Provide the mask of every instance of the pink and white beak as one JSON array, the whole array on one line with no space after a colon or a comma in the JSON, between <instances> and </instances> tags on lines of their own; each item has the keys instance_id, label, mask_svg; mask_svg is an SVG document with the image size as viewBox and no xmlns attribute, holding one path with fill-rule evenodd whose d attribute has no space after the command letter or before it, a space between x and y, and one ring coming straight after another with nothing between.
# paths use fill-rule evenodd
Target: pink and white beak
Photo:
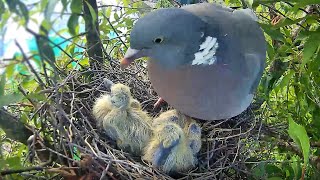
<instances>
[{"instance_id":1,"label":"pink and white beak","mask_svg":"<svg viewBox=\"0 0 320 180\"><path fill-rule=\"evenodd\" d=\"M123 69L127 68L134 60L142 57L146 56L143 48L142 50L133 49L129 47L126 52L124 57L120 62L120 68Z\"/></svg>"}]
</instances>

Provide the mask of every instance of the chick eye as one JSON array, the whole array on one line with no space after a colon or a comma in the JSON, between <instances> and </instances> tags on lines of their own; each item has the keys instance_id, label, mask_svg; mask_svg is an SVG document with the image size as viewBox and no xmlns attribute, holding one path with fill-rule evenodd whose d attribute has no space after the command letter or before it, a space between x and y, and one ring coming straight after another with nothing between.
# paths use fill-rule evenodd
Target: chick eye
<instances>
[{"instance_id":1,"label":"chick eye","mask_svg":"<svg viewBox=\"0 0 320 180\"><path fill-rule=\"evenodd\" d=\"M154 42L158 44L163 42L163 38L162 37L158 37L154 39Z\"/></svg>"}]
</instances>

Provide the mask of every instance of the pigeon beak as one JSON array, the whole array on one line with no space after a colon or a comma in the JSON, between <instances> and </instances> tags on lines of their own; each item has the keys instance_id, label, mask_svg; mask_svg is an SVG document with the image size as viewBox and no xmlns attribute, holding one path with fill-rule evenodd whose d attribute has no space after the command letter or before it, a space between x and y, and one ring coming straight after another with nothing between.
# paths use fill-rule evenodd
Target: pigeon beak
<instances>
[{"instance_id":1,"label":"pigeon beak","mask_svg":"<svg viewBox=\"0 0 320 180\"><path fill-rule=\"evenodd\" d=\"M133 49L129 47L126 52L124 57L121 61L120 64L120 68L123 69L127 68L134 60L145 56L144 49L141 50Z\"/></svg>"}]
</instances>

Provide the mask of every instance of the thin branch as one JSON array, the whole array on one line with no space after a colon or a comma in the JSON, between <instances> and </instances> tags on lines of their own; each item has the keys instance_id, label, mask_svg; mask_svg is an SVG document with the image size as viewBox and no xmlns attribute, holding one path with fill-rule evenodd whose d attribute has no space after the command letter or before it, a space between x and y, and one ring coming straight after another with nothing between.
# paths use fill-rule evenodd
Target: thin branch
<instances>
[{"instance_id":1,"label":"thin branch","mask_svg":"<svg viewBox=\"0 0 320 180\"><path fill-rule=\"evenodd\" d=\"M277 13L290 20L293 21L293 20L284 14L280 11L273 7L269 5L261 3L261 5L265 6ZM305 29L307 28L305 27L301 24L300 23L296 23L297 25Z\"/></svg>"},{"instance_id":2,"label":"thin branch","mask_svg":"<svg viewBox=\"0 0 320 180\"><path fill-rule=\"evenodd\" d=\"M21 169L12 169L4 170L0 171L0 175L3 176L12 174L16 174L25 172L34 171L42 171L48 168L44 167L50 164L51 164L52 160L51 157L48 162L46 162L43 164L39 166L30 167Z\"/></svg>"},{"instance_id":3,"label":"thin branch","mask_svg":"<svg viewBox=\"0 0 320 180\"><path fill-rule=\"evenodd\" d=\"M98 6L98 8L109 7L114 7L122 9L122 8L125 9L137 9L138 10L151 9L149 8L154 9L158 9L156 8L151 8L153 7L148 8L144 7L143 8L139 7L135 8L136 7L130 7L115 5L100 5L102 6Z\"/></svg>"},{"instance_id":4,"label":"thin branch","mask_svg":"<svg viewBox=\"0 0 320 180\"><path fill-rule=\"evenodd\" d=\"M22 54L23 58L23 59L28 65L31 71L36 77L41 87L42 86L44 89L46 86L43 82L41 78L40 78L38 74L33 67L29 61L29 60L25 54L22 48L19 43L15 40L15 43L19 49Z\"/></svg>"},{"instance_id":5,"label":"thin branch","mask_svg":"<svg viewBox=\"0 0 320 180\"><path fill-rule=\"evenodd\" d=\"M128 47L127 46L121 38L121 37L118 33L114 26L112 24L107 16L103 13L102 14L105 19L106 19L113 30L116 34L118 38L127 49Z\"/></svg>"}]
</instances>

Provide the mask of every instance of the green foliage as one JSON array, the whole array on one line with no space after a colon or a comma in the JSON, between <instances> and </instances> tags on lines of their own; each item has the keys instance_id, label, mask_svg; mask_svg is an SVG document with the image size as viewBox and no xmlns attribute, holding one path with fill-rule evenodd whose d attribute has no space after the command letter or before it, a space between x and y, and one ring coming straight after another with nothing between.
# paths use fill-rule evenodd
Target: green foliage
<instances>
[{"instance_id":1,"label":"green foliage","mask_svg":"<svg viewBox=\"0 0 320 180\"><path fill-rule=\"evenodd\" d=\"M23 16L25 20L25 24L27 24L29 19L29 12L25 4L19 0L6 0L6 2L8 6L10 11L17 14L17 15L22 16Z\"/></svg>"},{"instance_id":2,"label":"green foliage","mask_svg":"<svg viewBox=\"0 0 320 180\"><path fill-rule=\"evenodd\" d=\"M309 162L310 144L308 135L304 127L294 122L292 118L290 116L289 119L289 127L288 131L289 135L294 141L298 146L301 151L302 149L303 154L304 162L305 165L309 163Z\"/></svg>"},{"instance_id":3,"label":"green foliage","mask_svg":"<svg viewBox=\"0 0 320 180\"><path fill-rule=\"evenodd\" d=\"M6 106L20 101L24 98L23 97L21 94L7 94L9 95L4 95L0 96L0 107Z\"/></svg>"},{"instance_id":4,"label":"green foliage","mask_svg":"<svg viewBox=\"0 0 320 180\"><path fill-rule=\"evenodd\" d=\"M290 163L277 164L276 166L281 167L283 173L291 176L284 176L289 179L293 178L298 179L302 176L305 178L314 176L316 171L308 166L310 164L309 159L313 154L309 141L319 141L320 136L319 119L319 99L320 93L318 85L320 79L319 64L319 24L319 14L315 13L304 13L311 8L306 6L316 1L290 1L286 2L259 0L253 2L253 7L258 13L270 9L278 15L283 14L277 17L271 15L261 21L261 26L266 34L268 46L268 65L266 69L266 73L262 80L259 90L260 95L265 97L266 103L262 106L269 109L262 114L267 126L277 126L286 123L289 127L287 133L283 129L275 130L281 132L282 136L290 136L301 152L302 156L295 159L303 159L303 165L292 158ZM294 156L298 153L287 147L280 147L275 150L279 155L274 158L279 160L281 157ZM284 142L288 139L274 138L269 143L276 145L280 142ZM302 169L309 167L308 176L302 174ZM280 21L275 20L280 16ZM271 20L274 20L272 25Z\"/></svg>"},{"instance_id":5,"label":"green foliage","mask_svg":"<svg viewBox=\"0 0 320 180\"><path fill-rule=\"evenodd\" d=\"M2 1L0 1L0 20L2 20L2 16L4 12L5 8L4 2Z\"/></svg>"},{"instance_id":6,"label":"green foliage","mask_svg":"<svg viewBox=\"0 0 320 180\"><path fill-rule=\"evenodd\" d=\"M73 35L76 35L77 34L76 29L76 28L78 25L79 19L79 15L75 14L72 14L69 19L67 24L69 32Z\"/></svg>"},{"instance_id":7,"label":"green foliage","mask_svg":"<svg viewBox=\"0 0 320 180\"><path fill-rule=\"evenodd\" d=\"M156 7L159 8L166 8L173 7L173 3L172 5L169 0L160 0L158 1L157 2Z\"/></svg>"},{"instance_id":8,"label":"green foliage","mask_svg":"<svg viewBox=\"0 0 320 180\"><path fill-rule=\"evenodd\" d=\"M14 93L12 94L5 94L5 88L6 80L5 75L4 73L1 77L0 82L0 108L4 107L2 106L7 106L7 105L21 101L23 97L21 94Z\"/></svg>"},{"instance_id":9,"label":"green foliage","mask_svg":"<svg viewBox=\"0 0 320 180\"><path fill-rule=\"evenodd\" d=\"M283 176L282 170L277 166L270 164L268 164L264 162L260 163L256 166L253 168L252 172L255 179L265 179L278 178L282 179L282 174Z\"/></svg>"},{"instance_id":10,"label":"green foliage","mask_svg":"<svg viewBox=\"0 0 320 180\"><path fill-rule=\"evenodd\" d=\"M260 162L256 164L258 165L253 166L251 171L253 176L249 179L269 179L273 180L284 179L300 179L302 174L302 167L300 158L296 156L292 156L291 158L283 160L280 158L282 157L277 157L278 162L271 162L273 161L265 162ZM312 177L309 177L305 179L312 179ZM280 160L281 160L283 161L281 163Z\"/></svg>"},{"instance_id":11,"label":"green foliage","mask_svg":"<svg viewBox=\"0 0 320 180\"><path fill-rule=\"evenodd\" d=\"M317 0L303 0L305 1L297 0L288 0L288 2L292 3L296 3L296 4L298 7L303 6L309 5L312 4L317 4L320 2ZM282 2L282 0L255 0L254 3L255 5L259 5L264 3L269 4L278 2Z\"/></svg>"},{"instance_id":12,"label":"green foliage","mask_svg":"<svg viewBox=\"0 0 320 180\"><path fill-rule=\"evenodd\" d=\"M78 3L82 1L77 0L72 0L71 3L70 7L72 12L73 13L80 14L82 11L82 5L81 7L82 3Z\"/></svg>"},{"instance_id":13,"label":"green foliage","mask_svg":"<svg viewBox=\"0 0 320 180\"><path fill-rule=\"evenodd\" d=\"M311 59L312 61L312 57L315 56L316 53L320 46L320 31L318 32L312 33L307 39L304 45L303 53L303 57L301 67L304 67Z\"/></svg>"},{"instance_id":14,"label":"green foliage","mask_svg":"<svg viewBox=\"0 0 320 180\"><path fill-rule=\"evenodd\" d=\"M92 19L92 24L95 24L96 22L97 15L95 11L91 5L87 2L85 1L89 9Z\"/></svg>"},{"instance_id":15,"label":"green foliage","mask_svg":"<svg viewBox=\"0 0 320 180\"><path fill-rule=\"evenodd\" d=\"M1 74L0 85L0 96L3 96L4 94L5 87L6 81L6 77L4 73L2 76Z\"/></svg>"}]
</instances>

